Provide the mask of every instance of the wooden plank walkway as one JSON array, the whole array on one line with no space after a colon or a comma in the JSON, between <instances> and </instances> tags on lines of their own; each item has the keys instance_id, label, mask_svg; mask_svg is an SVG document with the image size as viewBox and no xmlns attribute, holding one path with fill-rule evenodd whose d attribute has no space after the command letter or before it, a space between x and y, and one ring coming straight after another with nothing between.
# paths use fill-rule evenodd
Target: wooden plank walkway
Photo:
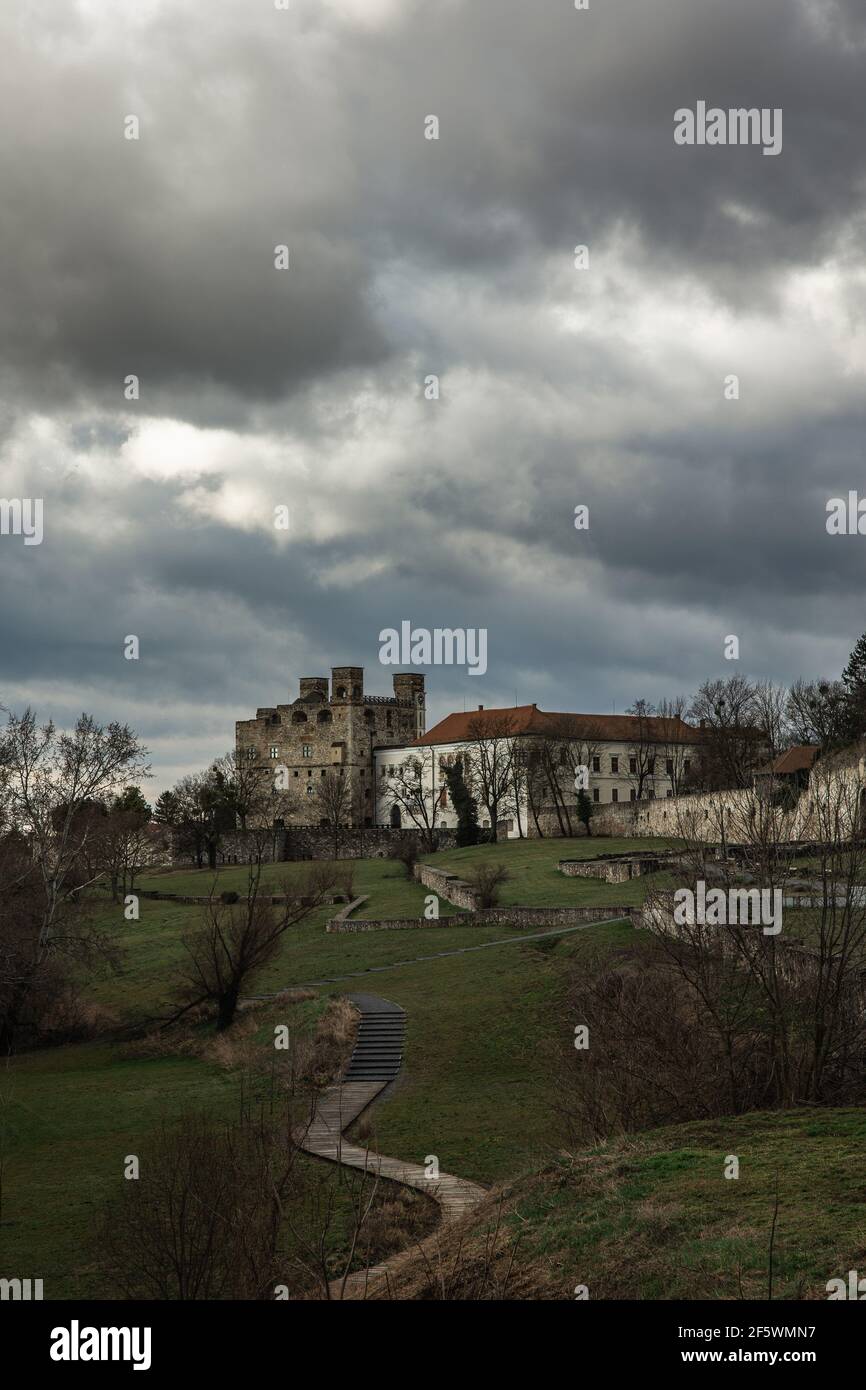
<instances>
[{"instance_id":1,"label":"wooden plank walkway","mask_svg":"<svg viewBox=\"0 0 866 1390\"><path fill-rule=\"evenodd\" d=\"M359 994L347 996L361 1011L360 1035L345 1075L351 1076L363 1070L364 1080L345 1080L327 1089L321 1096L310 1125L296 1136L300 1147L320 1158L352 1167L369 1175L419 1190L439 1204L442 1223L455 1221L479 1204L487 1194L483 1187L450 1174L440 1173L437 1179L428 1178L425 1166L382 1155L343 1139L343 1131L353 1123L394 1078L394 1048L402 1049L402 1029L396 1026L399 1019L405 1019L404 1012L391 1002L371 995ZM390 1277L420 1251L432 1255L438 1239L435 1233L417 1245L369 1269L331 1282L331 1297L338 1299L361 1299L388 1296ZM377 1027L383 1018L391 1018L395 1025L382 1047L364 1035L364 1021Z\"/></svg>"}]
</instances>

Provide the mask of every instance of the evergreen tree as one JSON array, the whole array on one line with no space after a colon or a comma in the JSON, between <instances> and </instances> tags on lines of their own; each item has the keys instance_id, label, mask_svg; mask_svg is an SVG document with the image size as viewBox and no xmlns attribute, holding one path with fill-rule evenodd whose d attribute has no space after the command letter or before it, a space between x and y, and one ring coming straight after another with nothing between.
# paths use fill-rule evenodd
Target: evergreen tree
<instances>
[{"instance_id":1,"label":"evergreen tree","mask_svg":"<svg viewBox=\"0 0 866 1390\"><path fill-rule=\"evenodd\" d=\"M112 812L119 813L129 812L133 813L144 821L150 821L152 813L151 807L144 797L138 785L132 785L125 788L120 795L116 796L112 805Z\"/></svg>"},{"instance_id":2,"label":"evergreen tree","mask_svg":"<svg viewBox=\"0 0 866 1390\"><path fill-rule=\"evenodd\" d=\"M851 653L842 678L846 690L848 707L847 732L852 740L863 736L866 732L866 632L859 639Z\"/></svg>"},{"instance_id":3,"label":"evergreen tree","mask_svg":"<svg viewBox=\"0 0 866 1390\"><path fill-rule=\"evenodd\" d=\"M173 790L166 790L158 797L154 809L154 819L161 824L172 826L178 825L181 809L179 798Z\"/></svg>"},{"instance_id":4,"label":"evergreen tree","mask_svg":"<svg viewBox=\"0 0 866 1390\"><path fill-rule=\"evenodd\" d=\"M591 836L590 822L594 811L594 805L587 791L583 789L579 791L577 799L577 816L579 820L585 827L587 836Z\"/></svg>"},{"instance_id":5,"label":"evergreen tree","mask_svg":"<svg viewBox=\"0 0 866 1390\"><path fill-rule=\"evenodd\" d=\"M478 844L479 834L477 804L467 788L463 773L462 759L458 759L455 764L445 769L445 774L449 795L458 818L458 825L456 835L456 842L459 847Z\"/></svg>"}]
</instances>

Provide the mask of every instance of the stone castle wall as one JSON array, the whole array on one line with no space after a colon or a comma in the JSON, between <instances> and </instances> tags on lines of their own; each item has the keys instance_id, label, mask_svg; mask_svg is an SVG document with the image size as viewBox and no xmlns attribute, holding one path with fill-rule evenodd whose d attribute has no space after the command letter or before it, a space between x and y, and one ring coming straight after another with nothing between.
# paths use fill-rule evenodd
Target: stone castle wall
<instances>
[{"instance_id":1,"label":"stone castle wall","mask_svg":"<svg viewBox=\"0 0 866 1390\"><path fill-rule=\"evenodd\" d=\"M308 859L325 860L334 858L334 837L332 832L318 827L289 827L268 832L235 830L222 834L217 860L220 865L247 864L257 857L261 849L262 862L269 863ZM340 830L337 859L386 858L400 841L418 837L415 829L399 830L382 827L360 827ZM437 850L455 847L455 832L441 829L435 832ZM173 860L175 864L190 863L190 856L175 849Z\"/></svg>"},{"instance_id":2,"label":"stone castle wall","mask_svg":"<svg viewBox=\"0 0 866 1390\"><path fill-rule=\"evenodd\" d=\"M374 747L413 744L424 731L424 675L400 672L393 677L393 696L374 696L364 692L363 667L333 667L329 689L328 677L301 677L299 696L291 703L257 709L255 718L236 722L236 747L238 754L253 761L271 783L279 767L287 768L287 785L276 811L288 825L318 825L322 817L316 801L316 787L329 772L345 777L349 788L346 815L347 826L373 826L376 814L373 757Z\"/></svg>"}]
</instances>

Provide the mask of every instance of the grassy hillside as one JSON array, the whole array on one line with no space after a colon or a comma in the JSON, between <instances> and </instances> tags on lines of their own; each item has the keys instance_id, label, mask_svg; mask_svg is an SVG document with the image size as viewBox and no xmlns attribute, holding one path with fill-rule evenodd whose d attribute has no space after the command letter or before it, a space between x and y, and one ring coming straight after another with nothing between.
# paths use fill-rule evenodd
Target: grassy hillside
<instances>
[{"instance_id":1,"label":"grassy hillside","mask_svg":"<svg viewBox=\"0 0 866 1390\"><path fill-rule=\"evenodd\" d=\"M501 1226L489 1295L526 1299L574 1299L577 1285L586 1285L591 1299L714 1299L767 1298L769 1290L769 1247L778 1184L772 1295L774 1299L827 1299L826 1281L866 1265L866 1188L858 1178L866 1159L866 1114L861 1110L843 1109L758 1114L660 1129L573 1155L560 1154L530 1175L501 1189L471 1221L471 1231L458 1255L456 1236L442 1239L443 1265L455 1274L451 1296L458 1297L477 1269L497 1220L497 1197L502 1196ZM419 1261L401 1288L401 1297L422 1297L429 1293L429 1271ZM740 1158L739 1179L723 1177L726 1155Z\"/></svg>"},{"instance_id":2,"label":"grassy hillside","mask_svg":"<svg viewBox=\"0 0 866 1390\"><path fill-rule=\"evenodd\" d=\"M308 1030L316 1027L331 997L356 989L383 994L408 1011L404 1071L359 1126L374 1148L418 1163L435 1154L442 1168L506 1192L507 1231L523 1233L510 1289L515 1297L571 1298L575 1284L587 1283L594 1298L736 1297L738 1276L748 1297L765 1293L767 1240L776 1172L779 1176L777 1293L810 1293L836 1274L865 1263L866 1191L858 1180L866 1153L866 1117L854 1111L761 1115L655 1131L569 1157L557 1114L558 1058L569 1023L562 1006L567 980L586 950L643 940L627 922L590 926L570 934L498 944L509 928L443 928L327 935L323 927L333 908L317 910L284 937L279 955L249 985L252 994L359 972L359 978L322 985L311 999L271 1002L241 1026L237 1057L221 1045L189 1055L145 1056L120 1040L78 1044L10 1059L0 1077L0 1127L3 1155L2 1264L45 1279L52 1296L112 1296L93 1252L92 1236L106 1195L119 1183L124 1156L140 1151L163 1120L195 1106L227 1118L235 1115L250 1056L262 1058L272 1046L272 1016ZM141 899L141 921L126 922L120 906L100 900L100 921L119 948L119 963L87 981L88 997L116 1022L128 1025L165 1011L177 990L184 928L198 921L198 907ZM559 859L645 847L647 841L515 841L438 854L434 863L462 875L484 859L508 864L507 902L607 905L641 901L648 880L619 885L564 877L555 870ZM355 891L369 893L369 916L421 915L425 892L392 861L373 859L354 864ZM150 882L166 891L203 893L245 888L245 869L231 866L217 875L189 870L154 876ZM273 888L301 880L306 864L268 866L266 877ZM732 1152L740 1157L741 1177L735 1182L722 1178L724 1157ZM342 1238L339 1221L333 1236L335 1254ZM424 1292L421 1275L407 1289Z\"/></svg>"}]
</instances>

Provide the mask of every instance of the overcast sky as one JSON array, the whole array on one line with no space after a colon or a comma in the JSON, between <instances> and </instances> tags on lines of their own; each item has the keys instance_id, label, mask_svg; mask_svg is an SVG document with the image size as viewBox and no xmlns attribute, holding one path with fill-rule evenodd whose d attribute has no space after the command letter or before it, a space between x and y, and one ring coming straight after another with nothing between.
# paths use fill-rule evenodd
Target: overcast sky
<instances>
[{"instance_id":1,"label":"overcast sky","mask_svg":"<svg viewBox=\"0 0 866 1390\"><path fill-rule=\"evenodd\" d=\"M378 664L380 629L401 624L488 629L488 673L428 669L429 723L462 706L522 703L600 713L691 690L706 676L836 675L865 624L866 537L827 536L826 500L865 487L866 7L858 0L593 0L585 13L566 0L294 0L282 11L270 0L65 0L17 0L0 21L0 494L44 499L44 543L0 536L0 701L64 723L82 709L132 723L153 750L153 793L232 746L235 719L296 696L298 679L346 662L365 666L367 689L390 694L392 670ZM707 104L783 109L783 150L675 145L674 110ZM723 659L726 635L740 637L740 663ZM125 635L140 637L140 660L124 660ZM123 399L127 375L140 376L140 400ZM574 530L576 505L590 506L589 530ZM277 505L290 507L290 531L274 529ZM440 376L440 400L424 399L427 375ZM740 400L724 399L727 375L739 375ZM589 246L589 270L574 268L575 245ZM274 268L276 245L289 245L289 270ZM123 138L126 116L138 116L140 139ZM439 140L424 139L427 116L439 117Z\"/></svg>"}]
</instances>

